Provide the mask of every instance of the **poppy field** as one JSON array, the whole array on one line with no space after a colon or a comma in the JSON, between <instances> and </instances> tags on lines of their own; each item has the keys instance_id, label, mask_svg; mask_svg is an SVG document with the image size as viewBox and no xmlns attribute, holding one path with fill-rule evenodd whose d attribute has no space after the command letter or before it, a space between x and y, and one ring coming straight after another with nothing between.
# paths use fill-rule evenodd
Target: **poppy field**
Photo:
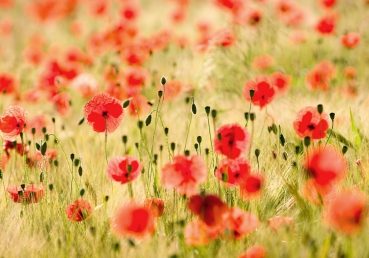
<instances>
[{"instance_id":1,"label":"poppy field","mask_svg":"<svg viewBox=\"0 0 369 258\"><path fill-rule=\"evenodd\" d=\"M250 258L277 257L369 257L368 187L369 165L369 131L368 126L369 84L369 0L63 0L0 0L0 213L0 257L227 257Z\"/></svg>"}]
</instances>

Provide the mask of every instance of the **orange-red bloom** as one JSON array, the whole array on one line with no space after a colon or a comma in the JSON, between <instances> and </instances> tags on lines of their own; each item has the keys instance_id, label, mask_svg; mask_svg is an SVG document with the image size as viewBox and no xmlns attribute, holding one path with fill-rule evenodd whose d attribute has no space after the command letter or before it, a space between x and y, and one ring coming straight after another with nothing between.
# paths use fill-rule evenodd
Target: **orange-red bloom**
<instances>
[{"instance_id":1,"label":"orange-red bloom","mask_svg":"<svg viewBox=\"0 0 369 258\"><path fill-rule=\"evenodd\" d=\"M194 155L187 157L183 155L178 155L173 157L172 162L165 165L162 170L161 177L162 183L165 188L170 189L176 189L180 194L184 194L189 197L196 194L198 185L205 182L207 177L207 168L205 162L201 156Z\"/></svg>"},{"instance_id":2,"label":"orange-red bloom","mask_svg":"<svg viewBox=\"0 0 369 258\"><path fill-rule=\"evenodd\" d=\"M319 89L326 90L329 88L329 81L335 77L336 75L336 70L333 64L327 61L323 61L315 66L307 75L306 78L306 87L311 90L315 90Z\"/></svg>"},{"instance_id":3,"label":"orange-red bloom","mask_svg":"<svg viewBox=\"0 0 369 258\"><path fill-rule=\"evenodd\" d=\"M328 115L324 112L321 114L318 112L317 107L308 106L303 108L297 113L295 121L293 122L293 126L295 131L302 140L306 137L310 137L311 140L318 140L326 137L326 132L329 127L329 120Z\"/></svg>"},{"instance_id":4,"label":"orange-red bloom","mask_svg":"<svg viewBox=\"0 0 369 258\"><path fill-rule=\"evenodd\" d=\"M107 175L110 179L114 181L119 182L122 184L129 183L131 182L139 176L142 170L142 166L139 160L138 160L134 157L127 155L119 157L116 157L110 160L107 167Z\"/></svg>"},{"instance_id":5,"label":"orange-red bloom","mask_svg":"<svg viewBox=\"0 0 369 258\"><path fill-rule=\"evenodd\" d=\"M274 84L276 87L276 91L277 95L283 95L287 94L290 88L292 79L290 75L279 73L281 72L273 72L269 77L273 86Z\"/></svg>"},{"instance_id":6,"label":"orange-red bloom","mask_svg":"<svg viewBox=\"0 0 369 258\"><path fill-rule=\"evenodd\" d=\"M117 209L110 222L110 226L114 234L120 237L124 237L129 236L137 238L141 238L148 235L152 235L155 230L155 217L153 212L151 209L144 205L139 204L132 200L132 201L121 206Z\"/></svg>"},{"instance_id":7,"label":"orange-red bloom","mask_svg":"<svg viewBox=\"0 0 369 258\"><path fill-rule=\"evenodd\" d=\"M227 124L222 126L217 130L216 135L214 139L215 152L222 154L226 156L231 159L237 158L248 151L250 144L250 140L251 136L246 129L237 124Z\"/></svg>"},{"instance_id":8,"label":"orange-red bloom","mask_svg":"<svg viewBox=\"0 0 369 258\"><path fill-rule=\"evenodd\" d=\"M276 91L275 87L267 76L263 75L257 75L254 80L248 80L245 85L243 91L243 96L247 101L251 101L254 105L259 106L260 106L260 110L261 109L268 104L272 102L276 95ZM254 96L251 98L250 94L250 90L254 90Z\"/></svg>"},{"instance_id":9,"label":"orange-red bloom","mask_svg":"<svg viewBox=\"0 0 369 258\"><path fill-rule=\"evenodd\" d=\"M122 121L123 117L123 108L118 100L112 97L108 94L102 93L103 94L98 94L93 97L84 107L83 111L89 125L92 126L94 131L99 132L105 132L105 129L109 133L114 132L119 126Z\"/></svg>"},{"instance_id":10,"label":"orange-red bloom","mask_svg":"<svg viewBox=\"0 0 369 258\"><path fill-rule=\"evenodd\" d=\"M199 216L200 220L204 222L208 226L213 228L216 227L221 227L223 223L223 217L228 210L228 206L216 195L205 195L207 196L200 195L192 196L187 205L190 211L196 215Z\"/></svg>"},{"instance_id":11,"label":"orange-red bloom","mask_svg":"<svg viewBox=\"0 0 369 258\"><path fill-rule=\"evenodd\" d=\"M336 15L332 14L327 14L319 19L315 27L316 31L322 35L330 35L334 33L335 31L336 23L337 19Z\"/></svg>"},{"instance_id":12,"label":"orange-red bloom","mask_svg":"<svg viewBox=\"0 0 369 258\"><path fill-rule=\"evenodd\" d=\"M93 211L91 206L89 202L85 199L79 198L71 204L66 207L65 212L67 217L69 221L79 222L87 219L91 216Z\"/></svg>"},{"instance_id":13,"label":"orange-red bloom","mask_svg":"<svg viewBox=\"0 0 369 258\"><path fill-rule=\"evenodd\" d=\"M15 139L23 130L24 126L26 123L26 112L22 107L18 106L9 106L5 111L4 115L0 118L0 133L4 140L8 140L11 141Z\"/></svg>"},{"instance_id":14,"label":"orange-red bloom","mask_svg":"<svg viewBox=\"0 0 369 258\"><path fill-rule=\"evenodd\" d=\"M258 197L260 195L262 188L264 184L264 176L261 174L250 174L240 180L240 194L241 198L246 200Z\"/></svg>"},{"instance_id":15,"label":"orange-red bloom","mask_svg":"<svg viewBox=\"0 0 369 258\"><path fill-rule=\"evenodd\" d=\"M236 186L240 185L240 182L249 176L250 170L250 166L249 162L246 158L242 157L239 157L235 159L230 159L226 158L222 159L219 163L216 171L215 172L215 176L227 186Z\"/></svg>"},{"instance_id":16,"label":"orange-red bloom","mask_svg":"<svg viewBox=\"0 0 369 258\"><path fill-rule=\"evenodd\" d=\"M267 54L259 56L258 56L254 58L252 65L255 69L260 70L265 70L273 66L274 62L275 62L273 57Z\"/></svg>"},{"instance_id":17,"label":"orange-red bloom","mask_svg":"<svg viewBox=\"0 0 369 258\"><path fill-rule=\"evenodd\" d=\"M44 196L45 192L42 186L38 186L34 184L32 184L24 187L13 185L8 186L6 190L10 195L11 199L16 203L30 204L40 202Z\"/></svg>"},{"instance_id":18,"label":"orange-red bloom","mask_svg":"<svg viewBox=\"0 0 369 258\"><path fill-rule=\"evenodd\" d=\"M266 257L266 252L263 246L259 245L255 245L247 249L246 253L243 254L238 257L239 258L262 258Z\"/></svg>"},{"instance_id":19,"label":"orange-red bloom","mask_svg":"<svg viewBox=\"0 0 369 258\"><path fill-rule=\"evenodd\" d=\"M330 204L325 207L325 219L328 225L341 232L348 235L353 235L359 233L366 219L367 211L367 199L364 193L356 189L350 189L344 191L337 196Z\"/></svg>"},{"instance_id":20,"label":"orange-red bloom","mask_svg":"<svg viewBox=\"0 0 369 258\"><path fill-rule=\"evenodd\" d=\"M209 227L202 221L198 219L191 222L187 224L185 230L184 228L184 233L185 241L187 245L194 246L207 245L209 242L217 237L217 231L212 229Z\"/></svg>"},{"instance_id":21,"label":"orange-red bloom","mask_svg":"<svg viewBox=\"0 0 369 258\"><path fill-rule=\"evenodd\" d=\"M6 94L10 94L16 91L18 88L19 83L16 77L13 75L9 73L5 72L0 72L0 93Z\"/></svg>"},{"instance_id":22,"label":"orange-red bloom","mask_svg":"<svg viewBox=\"0 0 369 258\"><path fill-rule=\"evenodd\" d=\"M348 167L347 162L342 153L342 152L331 145L319 145L309 150L305 157L305 161L304 166L308 174L315 179L316 183L324 186L329 184L335 181L339 181L341 179L346 175Z\"/></svg>"},{"instance_id":23,"label":"orange-red bloom","mask_svg":"<svg viewBox=\"0 0 369 258\"><path fill-rule=\"evenodd\" d=\"M234 239L238 239L254 231L260 224L259 220L256 216L249 212L241 210L241 209L237 207L233 207L233 208L229 210L227 214L224 216L225 226L224 236L227 238Z\"/></svg>"},{"instance_id":24,"label":"orange-red bloom","mask_svg":"<svg viewBox=\"0 0 369 258\"><path fill-rule=\"evenodd\" d=\"M359 33L353 32L351 32L341 36L340 41L341 39L341 44L346 47L350 49L354 48L360 43L361 39L361 37Z\"/></svg>"}]
</instances>

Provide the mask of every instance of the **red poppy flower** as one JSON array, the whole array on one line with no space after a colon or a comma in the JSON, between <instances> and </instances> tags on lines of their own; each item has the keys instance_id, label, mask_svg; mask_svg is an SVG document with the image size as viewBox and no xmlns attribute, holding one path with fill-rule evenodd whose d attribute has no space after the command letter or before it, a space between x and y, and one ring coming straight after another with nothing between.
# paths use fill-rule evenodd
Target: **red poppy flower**
<instances>
[{"instance_id":1,"label":"red poppy flower","mask_svg":"<svg viewBox=\"0 0 369 258\"><path fill-rule=\"evenodd\" d=\"M229 210L225 216L224 215L225 227L224 236L227 238L234 239L238 239L250 233L256 229L260 224L259 220L256 216L249 212L244 211L237 207L233 207L233 208Z\"/></svg>"},{"instance_id":2,"label":"red poppy flower","mask_svg":"<svg viewBox=\"0 0 369 258\"><path fill-rule=\"evenodd\" d=\"M184 194L189 197L196 194L198 185L205 182L207 177L207 168L205 162L202 157L197 155L193 155L188 157L183 155L178 155L173 157L172 162L165 165L162 170L161 177L162 183L165 188L170 189L176 189L180 194Z\"/></svg>"},{"instance_id":3,"label":"red poppy flower","mask_svg":"<svg viewBox=\"0 0 369 258\"><path fill-rule=\"evenodd\" d=\"M249 162L246 158L242 157L239 157L235 159L230 159L226 158L221 160L218 165L217 169L215 172L215 176L226 185L230 187L239 185L241 181L249 175L250 171L250 166Z\"/></svg>"},{"instance_id":4,"label":"red poppy flower","mask_svg":"<svg viewBox=\"0 0 369 258\"><path fill-rule=\"evenodd\" d=\"M85 73L79 75L75 78L73 79L71 83L71 87L78 91L84 98L90 98L97 94L99 90L99 85L97 80L90 74Z\"/></svg>"},{"instance_id":5,"label":"red poppy flower","mask_svg":"<svg viewBox=\"0 0 369 258\"><path fill-rule=\"evenodd\" d=\"M130 98L130 103L129 108L128 110L131 116L144 115L149 113L151 109L151 105L149 104L147 98L141 95L137 95Z\"/></svg>"},{"instance_id":6,"label":"red poppy flower","mask_svg":"<svg viewBox=\"0 0 369 258\"><path fill-rule=\"evenodd\" d=\"M44 196L45 192L42 186L38 186L33 184L29 185L28 185L23 188L20 186L12 185L8 186L6 190L10 195L11 199L16 203L30 204L40 202Z\"/></svg>"},{"instance_id":7,"label":"red poppy flower","mask_svg":"<svg viewBox=\"0 0 369 258\"><path fill-rule=\"evenodd\" d=\"M227 124L220 127L217 131L214 140L215 151L226 156L231 159L237 158L248 151L250 144L250 140L251 136L246 129L237 124Z\"/></svg>"},{"instance_id":8,"label":"red poppy flower","mask_svg":"<svg viewBox=\"0 0 369 258\"><path fill-rule=\"evenodd\" d=\"M348 66L349 67L345 67L343 71L344 76L348 79L353 79L357 76L357 72L356 68Z\"/></svg>"},{"instance_id":9,"label":"red poppy flower","mask_svg":"<svg viewBox=\"0 0 369 258\"><path fill-rule=\"evenodd\" d=\"M267 54L259 56L258 56L254 58L252 65L255 69L260 70L265 70L273 66L274 62L275 62L273 57Z\"/></svg>"},{"instance_id":10,"label":"red poppy flower","mask_svg":"<svg viewBox=\"0 0 369 258\"><path fill-rule=\"evenodd\" d=\"M282 216L276 216L274 217L269 219L267 222L268 227L275 232L281 228L282 227L287 228L291 228L293 224L293 220L291 218Z\"/></svg>"},{"instance_id":11,"label":"red poppy flower","mask_svg":"<svg viewBox=\"0 0 369 258\"><path fill-rule=\"evenodd\" d=\"M16 91L18 88L19 83L16 77L13 75L9 73L5 72L0 72L0 93L6 94L10 94Z\"/></svg>"},{"instance_id":12,"label":"red poppy flower","mask_svg":"<svg viewBox=\"0 0 369 258\"><path fill-rule=\"evenodd\" d=\"M79 222L87 219L91 216L93 211L91 206L89 202L85 199L79 198L71 204L66 207L65 212L67 217L69 221Z\"/></svg>"},{"instance_id":13,"label":"red poppy flower","mask_svg":"<svg viewBox=\"0 0 369 258\"><path fill-rule=\"evenodd\" d=\"M312 203L316 205L321 205L329 201L336 193L336 192L335 188L333 184L329 184L323 185L317 183L315 179L309 179L304 185L302 188L302 196L307 200Z\"/></svg>"},{"instance_id":14,"label":"red poppy flower","mask_svg":"<svg viewBox=\"0 0 369 258\"><path fill-rule=\"evenodd\" d=\"M319 2L321 6L322 6L326 8L331 8L336 4L336 0L320 0Z\"/></svg>"},{"instance_id":15,"label":"red poppy flower","mask_svg":"<svg viewBox=\"0 0 369 258\"><path fill-rule=\"evenodd\" d=\"M186 227L184 230L184 235L186 244L192 246L197 246L206 245L212 240L216 239L218 235L216 230L213 229L207 226L203 221L199 220L194 220L186 225Z\"/></svg>"},{"instance_id":16,"label":"red poppy flower","mask_svg":"<svg viewBox=\"0 0 369 258\"><path fill-rule=\"evenodd\" d=\"M246 25L255 26L261 22L263 16L263 12L259 9L253 7L249 7L247 8L243 8L237 11L234 15L233 19L235 23L242 25Z\"/></svg>"},{"instance_id":17,"label":"red poppy flower","mask_svg":"<svg viewBox=\"0 0 369 258\"><path fill-rule=\"evenodd\" d=\"M105 132L105 129L109 133L114 132L119 126L122 121L123 117L123 108L118 100L105 93L101 93L103 94L98 94L93 97L84 107L83 111L88 123L88 124L92 126L94 131L99 132Z\"/></svg>"},{"instance_id":18,"label":"red poppy flower","mask_svg":"<svg viewBox=\"0 0 369 258\"><path fill-rule=\"evenodd\" d=\"M192 196L187 205L190 211L199 217L207 226L212 227L217 227L222 226L223 222L223 217L228 210L228 206L216 195L196 195Z\"/></svg>"},{"instance_id":19,"label":"red poppy flower","mask_svg":"<svg viewBox=\"0 0 369 258\"><path fill-rule=\"evenodd\" d=\"M268 77L264 75L257 75L254 80L248 80L245 85L243 91L243 96L245 100L250 101L255 105L260 106L260 110L261 109L268 104L272 102L276 95L276 90L274 85L273 85ZM250 90L254 90L254 95L252 99L252 101L250 95Z\"/></svg>"},{"instance_id":20,"label":"red poppy flower","mask_svg":"<svg viewBox=\"0 0 369 258\"><path fill-rule=\"evenodd\" d=\"M140 162L135 158L131 156L127 155L119 157L116 157L110 160L107 167L107 175L110 179L114 181L119 182L122 184L129 183L131 182L139 176L142 170L142 166Z\"/></svg>"},{"instance_id":21,"label":"red poppy flower","mask_svg":"<svg viewBox=\"0 0 369 258\"><path fill-rule=\"evenodd\" d=\"M23 130L24 126L26 123L26 112L22 107L18 106L10 106L5 110L4 114L0 119L0 133L2 137L6 140L13 141Z\"/></svg>"},{"instance_id":22,"label":"red poppy flower","mask_svg":"<svg viewBox=\"0 0 369 258\"><path fill-rule=\"evenodd\" d=\"M239 258L262 258L266 257L266 252L263 246L259 245L255 245L247 249L246 253L243 254L238 257Z\"/></svg>"},{"instance_id":23,"label":"red poppy flower","mask_svg":"<svg viewBox=\"0 0 369 258\"><path fill-rule=\"evenodd\" d=\"M244 199L246 200L254 198L259 196L261 191L264 184L264 176L261 174L250 174L240 180L240 196Z\"/></svg>"},{"instance_id":24,"label":"red poppy flower","mask_svg":"<svg viewBox=\"0 0 369 258\"><path fill-rule=\"evenodd\" d=\"M341 44L346 47L351 49L356 47L360 42L361 41L361 37L359 33L353 32L351 32L341 36Z\"/></svg>"},{"instance_id":25,"label":"red poppy flower","mask_svg":"<svg viewBox=\"0 0 369 258\"><path fill-rule=\"evenodd\" d=\"M321 114L318 112L317 107L308 106L303 108L297 113L295 121L293 122L293 126L295 131L302 140L306 137L310 137L311 140L317 140L322 139L326 137L326 132L329 127L329 122L328 124L329 119L328 115L324 112Z\"/></svg>"},{"instance_id":26,"label":"red poppy flower","mask_svg":"<svg viewBox=\"0 0 369 258\"><path fill-rule=\"evenodd\" d=\"M155 224L154 215L151 209L144 205L141 205L132 200L132 201L119 207L111 219L110 226L114 234L120 237L124 237L129 236L137 238L141 238L148 235L152 235L155 230Z\"/></svg>"},{"instance_id":27,"label":"red poppy flower","mask_svg":"<svg viewBox=\"0 0 369 258\"><path fill-rule=\"evenodd\" d=\"M307 75L306 78L306 87L311 90L321 89L326 91L329 87L329 81L336 76L336 70L333 64L327 61L323 61L315 66Z\"/></svg>"},{"instance_id":28,"label":"red poppy flower","mask_svg":"<svg viewBox=\"0 0 369 258\"><path fill-rule=\"evenodd\" d=\"M337 149L331 145L320 145L309 150L305 157L305 161L304 166L310 176L314 178L317 184L322 185L327 185L333 182L342 179L346 175L348 167L347 162L344 157L341 151Z\"/></svg>"},{"instance_id":29,"label":"red poppy flower","mask_svg":"<svg viewBox=\"0 0 369 258\"><path fill-rule=\"evenodd\" d=\"M366 219L367 211L367 199L364 193L356 189L350 189L344 191L337 196L330 204L325 207L325 220L328 225L341 232L348 235L352 235L357 234L361 230Z\"/></svg>"},{"instance_id":30,"label":"red poppy flower","mask_svg":"<svg viewBox=\"0 0 369 258\"><path fill-rule=\"evenodd\" d=\"M283 95L287 94L290 88L292 79L290 75L279 73L281 72L273 72L269 77L273 86L274 84L276 87L276 91L277 95Z\"/></svg>"},{"instance_id":31,"label":"red poppy flower","mask_svg":"<svg viewBox=\"0 0 369 258\"><path fill-rule=\"evenodd\" d=\"M155 217L160 217L163 215L165 208L164 204L164 200L159 198L150 198L145 200L145 205L150 209L154 211Z\"/></svg>"},{"instance_id":32,"label":"red poppy flower","mask_svg":"<svg viewBox=\"0 0 369 258\"><path fill-rule=\"evenodd\" d=\"M337 18L336 15L332 14L327 14L319 19L315 27L316 31L322 35L330 35L334 33L336 25Z\"/></svg>"}]
</instances>

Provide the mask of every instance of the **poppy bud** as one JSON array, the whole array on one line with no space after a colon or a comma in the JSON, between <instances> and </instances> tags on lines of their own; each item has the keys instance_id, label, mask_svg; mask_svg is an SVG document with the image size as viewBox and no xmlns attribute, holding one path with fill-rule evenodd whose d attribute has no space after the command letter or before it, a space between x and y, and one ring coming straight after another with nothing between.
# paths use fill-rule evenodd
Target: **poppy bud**
<instances>
[{"instance_id":1,"label":"poppy bud","mask_svg":"<svg viewBox=\"0 0 369 258\"><path fill-rule=\"evenodd\" d=\"M83 196L85 192L86 191L82 188L79 193L82 198Z\"/></svg>"},{"instance_id":2,"label":"poppy bud","mask_svg":"<svg viewBox=\"0 0 369 258\"><path fill-rule=\"evenodd\" d=\"M84 124L83 123L85 119L85 117L84 117L80 119L78 123L78 125Z\"/></svg>"},{"instance_id":3,"label":"poppy bud","mask_svg":"<svg viewBox=\"0 0 369 258\"><path fill-rule=\"evenodd\" d=\"M32 134L34 135L36 132L36 128L32 128L31 131Z\"/></svg>"},{"instance_id":4,"label":"poppy bud","mask_svg":"<svg viewBox=\"0 0 369 258\"><path fill-rule=\"evenodd\" d=\"M287 152L283 152L283 155L282 153L284 160L288 161L287 160L288 156Z\"/></svg>"},{"instance_id":5,"label":"poppy bud","mask_svg":"<svg viewBox=\"0 0 369 258\"><path fill-rule=\"evenodd\" d=\"M58 160L54 160L54 166L58 167L59 163L58 164Z\"/></svg>"},{"instance_id":6,"label":"poppy bud","mask_svg":"<svg viewBox=\"0 0 369 258\"><path fill-rule=\"evenodd\" d=\"M205 154L208 155L209 155L209 148L205 148Z\"/></svg>"},{"instance_id":7,"label":"poppy bud","mask_svg":"<svg viewBox=\"0 0 369 258\"><path fill-rule=\"evenodd\" d=\"M320 103L317 107L317 109L320 115L321 113L322 115L323 109L323 105L321 104Z\"/></svg>"},{"instance_id":8,"label":"poppy bud","mask_svg":"<svg viewBox=\"0 0 369 258\"><path fill-rule=\"evenodd\" d=\"M348 148L345 144L342 148L342 153L345 154L348 150Z\"/></svg>"},{"instance_id":9,"label":"poppy bud","mask_svg":"<svg viewBox=\"0 0 369 258\"><path fill-rule=\"evenodd\" d=\"M208 106L205 107L205 111L207 115L208 117L210 113L210 107Z\"/></svg>"},{"instance_id":10,"label":"poppy bud","mask_svg":"<svg viewBox=\"0 0 369 258\"><path fill-rule=\"evenodd\" d=\"M196 150L197 151L199 147L199 145L200 144L196 143L195 142L194 147Z\"/></svg>"},{"instance_id":11,"label":"poppy bud","mask_svg":"<svg viewBox=\"0 0 369 258\"><path fill-rule=\"evenodd\" d=\"M332 121L335 119L335 112L334 114L333 112L329 114L330 117Z\"/></svg>"},{"instance_id":12,"label":"poppy bud","mask_svg":"<svg viewBox=\"0 0 369 258\"><path fill-rule=\"evenodd\" d=\"M80 160L79 159L75 159L74 162L74 164L77 168L79 166Z\"/></svg>"},{"instance_id":13,"label":"poppy bud","mask_svg":"<svg viewBox=\"0 0 369 258\"><path fill-rule=\"evenodd\" d=\"M250 113L250 120L253 121L254 121L256 117L255 113Z\"/></svg>"},{"instance_id":14,"label":"poppy bud","mask_svg":"<svg viewBox=\"0 0 369 258\"><path fill-rule=\"evenodd\" d=\"M161 84L164 86L166 83L166 79L167 78L163 77L161 79Z\"/></svg>"},{"instance_id":15,"label":"poppy bud","mask_svg":"<svg viewBox=\"0 0 369 258\"><path fill-rule=\"evenodd\" d=\"M190 101L190 97L186 97L185 99L185 103L188 104Z\"/></svg>"},{"instance_id":16,"label":"poppy bud","mask_svg":"<svg viewBox=\"0 0 369 258\"><path fill-rule=\"evenodd\" d=\"M3 179L3 172L1 168L0 169L0 179Z\"/></svg>"},{"instance_id":17,"label":"poppy bud","mask_svg":"<svg viewBox=\"0 0 369 258\"><path fill-rule=\"evenodd\" d=\"M143 121L139 120L137 124L140 130L141 128L142 130L143 125Z\"/></svg>"},{"instance_id":18,"label":"poppy bud","mask_svg":"<svg viewBox=\"0 0 369 258\"><path fill-rule=\"evenodd\" d=\"M105 203L106 202L109 200L109 196L105 196L104 199Z\"/></svg>"},{"instance_id":19,"label":"poppy bud","mask_svg":"<svg viewBox=\"0 0 369 258\"><path fill-rule=\"evenodd\" d=\"M122 108L127 108L128 107L130 103L130 99L128 99L124 101L122 106L124 107Z\"/></svg>"},{"instance_id":20,"label":"poppy bud","mask_svg":"<svg viewBox=\"0 0 369 258\"><path fill-rule=\"evenodd\" d=\"M49 190L52 191L53 189L53 184L49 184Z\"/></svg>"},{"instance_id":21,"label":"poppy bud","mask_svg":"<svg viewBox=\"0 0 369 258\"><path fill-rule=\"evenodd\" d=\"M55 123L55 119L56 118L52 117L52 123Z\"/></svg>"},{"instance_id":22,"label":"poppy bud","mask_svg":"<svg viewBox=\"0 0 369 258\"><path fill-rule=\"evenodd\" d=\"M244 116L247 122L249 119L249 114L250 116L249 112L245 112L244 115Z\"/></svg>"},{"instance_id":23,"label":"poppy bud","mask_svg":"<svg viewBox=\"0 0 369 258\"><path fill-rule=\"evenodd\" d=\"M285 139L283 135L284 134L280 134L280 137L279 137L281 145L284 146L285 144Z\"/></svg>"},{"instance_id":24,"label":"poppy bud","mask_svg":"<svg viewBox=\"0 0 369 258\"><path fill-rule=\"evenodd\" d=\"M159 98L161 98L163 95L163 91L161 90L159 90L158 93Z\"/></svg>"},{"instance_id":25,"label":"poppy bud","mask_svg":"<svg viewBox=\"0 0 369 258\"><path fill-rule=\"evenodd\" d=\"M259 149L255 149L255 156L258 158L260 155L260 150Z\"/></svg>"},{"instance_id":26,"label":"poppy bud","mask_svg":"<svg viewBox=\"0 0 369 258\"><path fill-rule=\"evenodd\" d=\"M300 146L295 146L295 153L297 156L300 152Z\"/></svg>"},{"instance_id":27,"label":"poppy bud","mask_svg":"<svg viewBox=\"0 0 369 258\"><path fill-rule=\"evenodd\" d=\"M175 149L175 144L173 141L170 145L171 150L174 151Z\"/></svg>"},{"instance_id":28,"label":"poppy bud","mask_svg":"<svg viewBox=\"0 0 369 258\"><path fill-rule=\"evenodd\" d=\"M42 171L40 174L40 182L42 183L44 180L44 175Z\"/></svg>"},{"instance_id":29,"label":"poppy bud","mask_svg":"<svg viewBox=\"0 0 369 258\"><path fill-rule=\"evenodd\" d=\"M46 127L42 127L42 133L45 134L47 130L47 128Z\"/></svg>"},{"instance_id":30,"label":"poppy bud","mask_svg":"<svg viewBox=\"0 0 369 258\"><path fill-rule=\"evenodd\" d=\"M83 170L81 166L78 168L78 172L79 176L82 176L83 172Z\"/></svg>"},{"instance_id":31,"label":"poppy bud","mask_svg":"<svg viewBox=\"0 0 369 258\"><path fill-rule=\"evenodd\" d=\"M304 140L304 144L307 148L310 144L310 137L305 137Z\"/></svg>"},{"instance_id":32,"label":"poppy bud","mask_svg":"<svg viewBox=\"0 0 369 258\"><path fill-rule=\"evenodd\" d=\"M192 106L192 110L193 114L196 114L197 113L197 109L195 104L193 102Z\"/></svg>"},{"instance_id":33,"label":"poppy bud","mask_svg":"<svg viewBox=\"0 0 369 258\"><path fill-rule=\"evenodd\" d=\"M164 130L165 135L167 136L169 132L169 128L166 127Z\"/></svg>"},{"instance_id":34,"label":"poppy bud","mask_svg":"<svg viewBox=\"0 0 369 258\"><path fill-rule=\"evenodd\" d=\"M127 143L128 139L129 138L125 135L123 135L122 137L122 141L125 145Z\"/></svg>"},{"instance_id":35,"label":"poppy bud","mask_svg":"<svg viewBox=\"0 0 369 258\"><path fill-rule=\"evenodd\" d=\"M71 153L70 155L70 159L73 161L75 157L74 153Z\"/></svg>"},{"instance_id":36,"label":"poppy bud","mask_svg":"<svg viewBox=\"0 0 369 258\"><path fill-rule=\"evenodd\" d=\"M215 119L217 115L217 110L213 109L211 112L212 119L213 117Z\"/></svg>"},{"instance_id":37,"label":"poppy bud","mask_svg":"<svg viewBox=\"0 0 369 258\"><path fill-rule=\"evenodd\" d=\"M254 96L255 92L255 90L251 90L249 91L250 95L251 100Z\"/></svg>"},{"instance_id":38,"label":"poppy bud","mask_svg":"<svg viewBox=\"0 0 369 258\"><path fill-rule=\"evenodd\" d=\"M145 125L147 126L150 125L152 116L150 115L152 114L149 114L146 119L145 121Z\"/></svg>"},{"instance_id":39,"label":"poppy bud","mask_svg":"<svg viewBox=\"0 0 369 258\"><path fill-rule=\"evenodd\" d=\"M185 156L190 156L190 151L189 150L185 150L184 153Z\"/></svg>"},{"instance_id":40,"label":"poppy bud","mask_svg":"<svg viewBox=\"0 0 369 258\"><path fill-rule=\"evenodd\" d=\"M197 137L197 141L200 145L202 141L202 137L200 136Z\"/></svg>"}]
</instances>

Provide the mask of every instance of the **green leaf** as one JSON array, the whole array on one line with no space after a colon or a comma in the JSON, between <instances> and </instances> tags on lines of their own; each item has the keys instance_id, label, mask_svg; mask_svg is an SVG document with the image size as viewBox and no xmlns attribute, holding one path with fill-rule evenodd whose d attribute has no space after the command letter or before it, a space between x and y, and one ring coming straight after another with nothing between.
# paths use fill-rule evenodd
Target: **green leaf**
<instances>
[{"instance_id":1,"label":"green leaf","mask_svg":"<svg viewBox=\"0 0 369 258\"><path fill-rule=\"evenodd\" d=\"M354 134L354 139L356 147L360 147L361 143L360 133L359 135L359 133L353 117L352 111L350 108L350 117L352 130Z\"/></svg>"},{"instance_id":2,"label":"green leaf","mask_svg":"<svg viewBox=\"0 0 369 258\"><path fill-rule=\"evenodd\" d=\"M47 144L48 143L44 142L41 147L41 151L40 149L42 155L44 156L46 152L47 148Z\"/></svg>"},{"instance_id":3,"label":"green leaf","mask_svg":"<svg viewBox=\"0 0 369 258\"><path fill-rule=\"evenodd\" d=\"M128 100L124 101L123 106L123 108L127 108L128 107L130 103L130 99L126 99Z\"/></svg>"}]
</instances>

